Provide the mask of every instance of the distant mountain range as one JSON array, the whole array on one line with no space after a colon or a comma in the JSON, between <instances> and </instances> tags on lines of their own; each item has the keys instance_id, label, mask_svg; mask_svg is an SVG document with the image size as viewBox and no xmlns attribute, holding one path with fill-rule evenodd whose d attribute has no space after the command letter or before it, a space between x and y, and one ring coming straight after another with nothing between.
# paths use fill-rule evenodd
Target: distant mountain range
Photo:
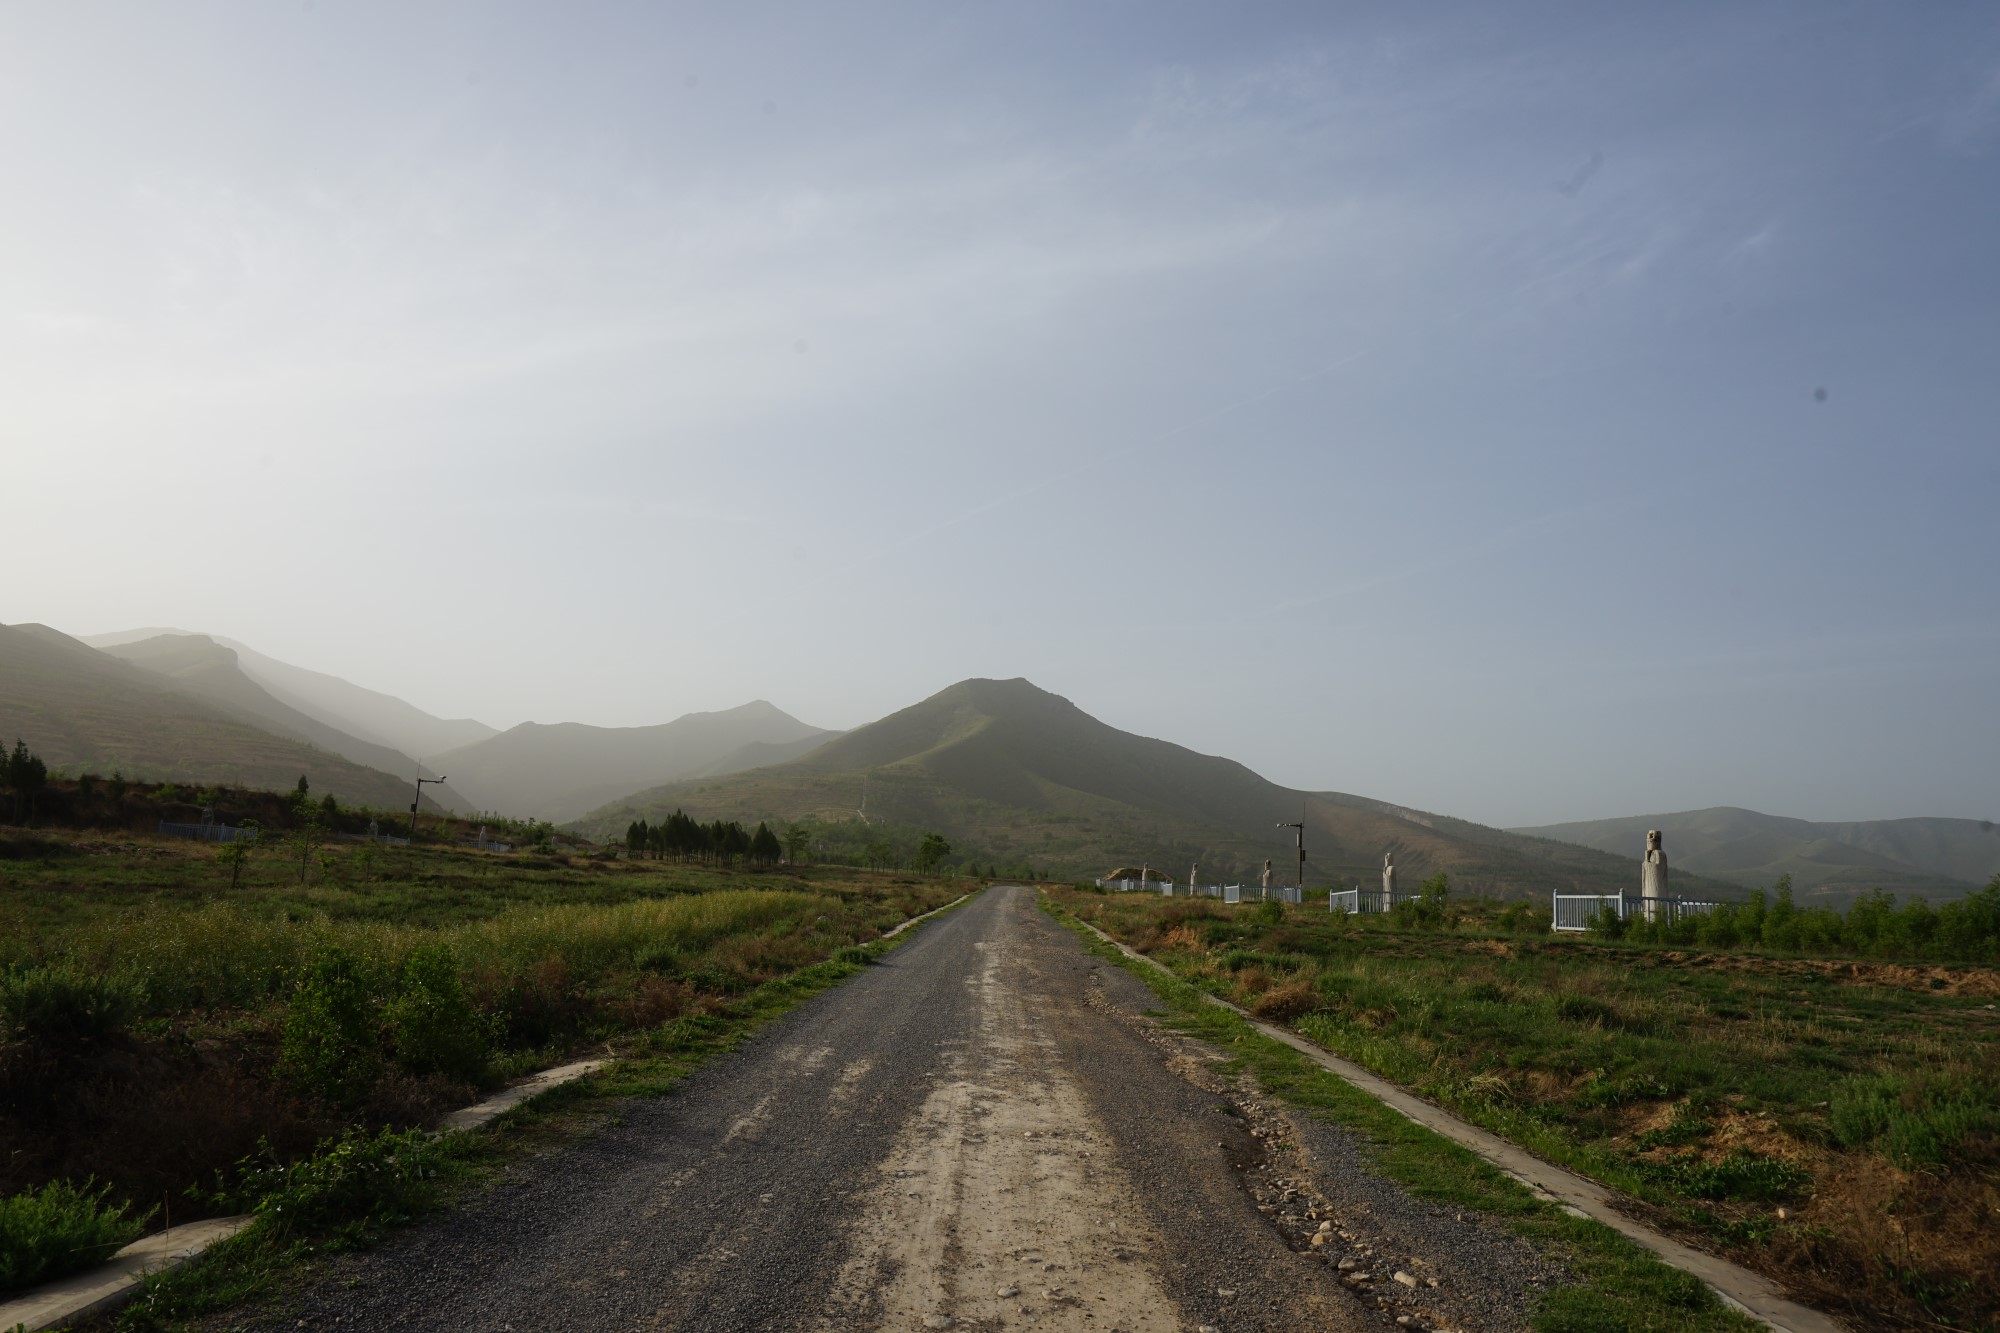
<instances>
[{"instance_id":1,"label":"distant mountain range","mask_svg":"<svg viewBox=\"0 0 2000 1333\"><path fill-rule=\"evenodd\" d=\"M1447 870L1461 890L1516 896L1576 885L1604 891L1637 885L1634 860L1520 835L1345 794L1286 790L1233 761L1117 730L1025 680L965 680L911 707L833 739L794 760L714 779L691 779L636 793L579 821L585 835L615 839L634 818L656 819L677 807L700 817L838 823L866 819L942 832L962 854L1081 876L1144 861L1182 880L1199 860L1204 880L1253 879L1268 857L1284 883L1294 874L1291 834L1278 823L1305 822L1309 880L1378 884L1382 855L1393 851L1406 889L1438 870Z\"/></svg>"},{"instance_id":2,"label":"distant mountain range","mask_svg":"<svg viewBox=\"0 0 2000 1333\"><path fill-rule=\"evenodd\" d=\"M791 759L837 733L806 725L763 700L715 713L693 713L653 727L605 728L573 723L525 723L504 732L472 719L441 719L392 696L271 658L233 641L174 629L140 629L74 640L166 678L177 691L201 700L229 717L314 746L397 778L406 793L419 770L427 778L445 775L449 783L425 791L446 809L565 821L638 788L696 776L717 775ZM186 756L193 767L205 762L199 745Z\"/></svg>"},{"instance_id":3,"label":"distant mountain range","mask_svg":"<svg viewBox=\"0 0 2000 1333\"><path fill-rule=\"evenodd\" d=\"M1636 816L1517 829L1517 833L1634 855L1643 849L1646 830L1661 829L1670 867L1746 885L1768 885L1790 873L1800 896L1843 899L1877 887L1904 894L1924 894L1934 899L1957 896L2000 875L2000 827L1989 821L1940 818L1914 818L1836 823L1787 818L1734 807L1719 807L1688 812Z\"/></svg>"},{"instance_id":4,"label":"distant mountain range","mask_svg":"<svg viewBox=\"0 0 2000 1333\"><path fill-rule=\"evenodd\" d=\"M480 808L565 823L638 788L703 775L731 773L799 755L837 733L807 725L761 699L727 711L689 714L655 727L606 728L574 723L527 723L438 756L433 762Z\"/></svg>"},{"instance_id":5,"label":"distant mountain range","mask_svg":"<svg viewBox=\"0 0 2000 1333\"><path fill-rule=\"evenodd\" d=\"M184 630L153 628L82 637L82 642L117 654L130 645L163 637L206 638L235 651L239 669L278 701L351 737L384 747L406 757L425 759L497 734L497 729L472 719L443 720L392 696L360 687L340 678L278 661L234 640L218 636L198 636Z\"/></svg>"},{"instance_id":6,"label":"distant mountain range","mask_svg":"<svg viewBox=\"0 0 2000 1333\"><path fill-rule=\"evenodd\" d=\"M213 705L234 718L342 756L362 766L388 774L409 786L420 770L425 778L436 778L436 769L419 766L407 755L387 745L356 737L278 698L241 667L241 652L203 635L165 634L99 650L165 677L178 688ZM426 795L446 809L471 809L470 803L449 784L426 790Z\"/></svg>"},{"instance_id":7,"label":"distant mountain range","mask_svg":"<svg viewBox=\"0 0 2000 1333\"><path fill-rule=\"evenodd\" d=\"M55 768L156 780L287 789L304 773L315 791L393 811L406 807L415 774L450 776L436 797L447 808L567 822L583 835L616 841L630 821L682 809L701 818L815 822L846 837L937 830L964 856L1082 877L1142 863L1182 880L1196 861L1205 880L1254 880L1267 857L1283 882L1295 873L1288 822L1304 822L1310 883L1378 883L1383 853L1394 853L1404 888L1444 869L1461 890L1506 896L1635 888L1645 830L1663 828L1678 890L1691 896L1730 896L1790 872L1803 895L1838 901L1875 887L1944 899L1983 884L2000 870L2000 829L1977 821L1938 818L1821 824L1730 808L1504 830L1345 792L1284 789L1233 761L1117 730L1025 680L969 680L844 735L808 725L764 701L639 728L527 723L502 732L472 719L441 719L391 696L268 657L230 640L176 630L138 630L81 641L40 625L0 626L0 741L21 736Z\"/></svg>"}]
</instances>

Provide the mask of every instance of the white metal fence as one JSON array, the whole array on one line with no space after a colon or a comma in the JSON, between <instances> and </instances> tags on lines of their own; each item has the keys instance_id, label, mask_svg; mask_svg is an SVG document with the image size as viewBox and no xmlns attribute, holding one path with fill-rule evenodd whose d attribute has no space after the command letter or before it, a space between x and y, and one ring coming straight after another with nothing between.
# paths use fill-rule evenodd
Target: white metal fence
<instances>
[{"instance_id":1,"label":"white metal fence","mask_svg":"<svg viewBox=\"0 0 2000 1333\"><path fill-rule=\"evenodd\" d=\"M260 830L255 828L230 826L218 823L189 824L160 821L158 827L159 834L220 843L257 840Z\"/></svg>"},{"instance_id":2,"label":"white metal fence","mask_svg":"<svg viewBox=\"0 0 2000 1333\"><path fill-rule=\"evenodd\" d=\"M1122 879L1112 880L1099 879L1094 882L1098 887L1117 892L1155 892L1165 896L1218 898L1226 904L1267 900L1298 904L1302 902L1302 890L1295 886L1272 886L1268 889L1258 886L1234 885L1200 885L1190 886L1168 881Z\"/></svg>"},{"instance_id":3,"label":"white metal fence","mask_svg":"<svg viewBox=\"0 0 2000 1333\"><path fill-rule=\"evenodd\" d=\"M1706 914L1722 904L1716 901L1664 897L1650 898L1628 894L1594 895L1564 894L1552 893L1552 930L1560 932L1582 932L1587 930L1607 911L1622 920L1645 920L1670 924L1688 917Z\"/></svg>"},{"instance_id":4,"label":"white metal fence","mask_svg":"<svg viewBox=\"0 0 2000 1333\"><path fill-rule=\"evenodd\" d=\"M1342 911L1353 914L1388 912L1397 904L1413 900L1417 895L1398 892L1391 896L1380 889L1353 888L1342 890L1329 891L1328 904L1329 912Z\"/></svg>"}]
</instances>

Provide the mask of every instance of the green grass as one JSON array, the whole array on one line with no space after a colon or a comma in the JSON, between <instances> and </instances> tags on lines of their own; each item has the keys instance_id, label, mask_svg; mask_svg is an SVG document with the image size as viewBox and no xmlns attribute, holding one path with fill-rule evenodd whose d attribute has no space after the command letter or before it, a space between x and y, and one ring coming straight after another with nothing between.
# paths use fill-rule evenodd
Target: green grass
<instances>
[{"instance_id":1,"label":"green grass","mask_svg":"<svg viewBox=\"0 0 2000 1333\"><path fill-rule=\"evenodd\" d=\"M1190 985L1290 1024L1306 1037L1537 1153L1622 1190L1650 1206L1653 1220L1781 1279L1808 1298L1886 1328L1899 1320L1953 1328L1986 1328L2000 1313L2000 1231L1990 1220L2000 1175L2000 975L1989 969L1695 953L1570 940L1395 929L1292 908L1274 925L1218 905L1061 891L1056 901L1171 967Z\"/></svg>"},{"instance_id":2,"label":"green grass","mask_svg":"<svg viewBox=\"0 0 2000 1333\"><path fill-rule=\"evenodd\" d=\"M1232 1069L1251 1071L1265 1090L1308 1113L1337 1123L1369 1142L1377 1168L1422 1200L1493 1214L1530 1241L1559 1256L1580 1282L1545 1294L1534 1314L1534 1326L1545 1333L1594 1333L1598 1330L1743 1330L1762 1326L1723 1306L1700 1281L1665 1264L1602 1224L1574 1217L1534 1197L1527 1189L1472 1153L1412 1121L1257 1030L1235 1013L1208 1002L1199 988L1129 959L1085 931L1075 917L1049 902L1052 913L1074 929L1091 952L1132 972L1148 985L1167 1007L1167 1025L1230 1052Z\"/></svg>"}]
</instances>

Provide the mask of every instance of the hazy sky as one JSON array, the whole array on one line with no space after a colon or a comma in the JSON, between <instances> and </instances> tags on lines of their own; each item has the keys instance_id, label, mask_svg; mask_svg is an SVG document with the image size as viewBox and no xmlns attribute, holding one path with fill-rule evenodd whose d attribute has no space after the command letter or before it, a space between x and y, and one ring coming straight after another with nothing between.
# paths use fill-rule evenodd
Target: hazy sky
<instances>
[{"instance_id":1,"label":"hazy sky","mask_svg":"<svg viewBox=\"0 0 2000 1333\"><path fill-rule=\"evenodd\" d=\"M7 5L0 17L0 532L0 622L39 620L79 635L157 623L216 632L453 716L634 725L763 697L820 726L858 725L968 676L1026 676L1115 725L1237 758L1288 785L1349 790L1502 824L1733 804L1813 818L2000 814L2000 10L1975 4L1458 5L907 5Z\"/></svg>"}]
</instances>

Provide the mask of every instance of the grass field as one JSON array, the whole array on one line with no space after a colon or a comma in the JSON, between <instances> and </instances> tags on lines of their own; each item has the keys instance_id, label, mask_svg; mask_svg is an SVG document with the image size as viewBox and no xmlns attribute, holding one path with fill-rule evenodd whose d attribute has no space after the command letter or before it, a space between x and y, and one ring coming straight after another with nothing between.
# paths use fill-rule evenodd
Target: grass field
<instances>
[{"instance_id":1,"label":"grass field","mask_svg":"<svg viewBox=\"0 0 2000 1333\"><path fill-rule=\"evenodd\" d=\"M1506 933L1468 920L1453 932L1370 928L1308 908L1242 906L1062 890L1055 903L1165 963L1193 984L1253 1009L1538 1152L1629 1192L1656 1222L1779 1278L1803 1298L1867 1328L1993 1328L2000 1307L2000 969L1625 946Z\"/></svg>"},{"instance_id":2,"label":"grass field","mask_svg":"<svg viewBox=\"0 0 2000 1333\"><path fill-rule=\"evenodd\" d=\"M314 854L302 884L299 860L272 846L237 869L217 847L119 834L53 832L9 835L0 864L0 1142L0 1266L7 1286L50 1275L19 1236L61 1225L88 1239L72 1249L112 1247L131 1230L101 1223L122 1204L130 1220L188 1220L231 1204L208 1188L245 1158L280 1168L340 1133L423 1125L502 1080L584 1050L650 1049L663 1031L691 1032L783 978L873 941L889 926L965 892L964 882L840 870L732 871L566 855L499 856L470 850L333 845Z\"/></svg>"}]
</instances>

